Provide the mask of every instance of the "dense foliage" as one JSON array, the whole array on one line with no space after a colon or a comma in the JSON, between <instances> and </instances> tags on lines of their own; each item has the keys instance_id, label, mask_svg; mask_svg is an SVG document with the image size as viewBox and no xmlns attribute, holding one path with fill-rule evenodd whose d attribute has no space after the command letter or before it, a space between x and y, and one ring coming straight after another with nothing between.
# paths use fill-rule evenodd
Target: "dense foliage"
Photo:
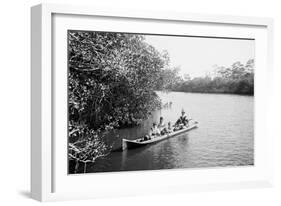
<instances>
[{"instance_id":1,"label":"dense foliage","mask_svg":"<svg viewBox=\"0 0 281 206\"><path fill-rule=\"evenodd\" d=\"M97 157L106 155L110 147L102 141L102 136L107 132L114 128L137 125L162 103L154 91L160 76L161 70L167 63L167 57L165 53L161 54L153 47L144 42L144 36L131 34L96 32L90 32L70 31L68 35L69 51L68 59L69 67L69 156L70 160L74 160L78 163L81 162L85 163L94 161Z\"/></svg>"},{"instance_id":2,"label":"dense foliage","mask_svg":"<svg viewBox=\"0 0 281 206\"><path fill-rule=\"evenodd\" d=\"M178 76L178 69L168 69L165 71L163 71L164 82L166 82L165 88L172 91L189 92L214 93L230 93L235 94L254 95L254 60L250 59L245 65L240 62L236 62L229 67L219 67L215 70L213 75L207 75L204 77L196 77L191 79L189 75L185 75L183 78Z\"/></svg>"}]
</instances>

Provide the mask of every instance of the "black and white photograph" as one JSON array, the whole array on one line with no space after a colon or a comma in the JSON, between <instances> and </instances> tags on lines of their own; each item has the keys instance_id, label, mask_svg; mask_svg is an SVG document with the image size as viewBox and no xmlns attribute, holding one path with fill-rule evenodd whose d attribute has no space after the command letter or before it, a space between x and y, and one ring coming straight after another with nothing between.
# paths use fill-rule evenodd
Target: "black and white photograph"
<instances>
[{"instance_id":1,"label":"black and white photograph","mask_svg":"<svg viewBox=\"0 0 281 206\"><path fill-rule=\"evenodd\" d=\"M151 170L176 169L206 168L254 166L254 91L255 39L246 38L181 35L151 34L96 31L68 30L67 34L68 62L68 135L66 140L68 144L68 173L73 174Z\"/></svg>"}]
</instances>

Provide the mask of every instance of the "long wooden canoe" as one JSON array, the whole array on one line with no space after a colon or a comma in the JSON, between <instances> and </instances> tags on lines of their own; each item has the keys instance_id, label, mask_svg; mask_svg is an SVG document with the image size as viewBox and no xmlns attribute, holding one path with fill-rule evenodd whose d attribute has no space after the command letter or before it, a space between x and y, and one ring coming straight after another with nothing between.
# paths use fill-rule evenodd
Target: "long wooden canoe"
<instances>
[{"instance_id":1,"label":"long wooden canoe","mask_svg":"<svg viewBox=\"0 0 281 206\"><path fill-rule=\"evenodd\" d=\"M176 136L183 133L191 130L198 127L198 122L194 123L188 127L171 133L164 135L155 137L151 139L147 140L144 141L143 138L141 138L134 140L122 139L122 150L131 149L143 146L157 142L158 142L165 139Z\"/></svg>"}]
</instances>

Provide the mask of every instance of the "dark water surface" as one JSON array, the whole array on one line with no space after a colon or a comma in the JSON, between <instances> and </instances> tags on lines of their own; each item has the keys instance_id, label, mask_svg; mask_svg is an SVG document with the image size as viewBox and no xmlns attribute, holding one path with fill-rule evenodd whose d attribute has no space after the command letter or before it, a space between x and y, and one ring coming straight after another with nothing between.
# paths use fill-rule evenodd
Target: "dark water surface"
<instances>
[{"instance_id":1,"label":"dark water surface","mask_svg":"<svg viewBox=\"0 0 281 206\"><path fill-rule=\"evenodd\" d=\"M222 94L209 94L187 93L173 92L167 93L157 92L164 103L172 101L173 103L171 107L154 112L151 118L147 120L140 126L116 131L110 135L110 141L114 141L114 149L120 148L122 138L135 139L147 133L149 130L153 121L158 121L159 117L163 116L165 120L174 123L179 116L182 108L184 108L189 116L199 122L199 127L182 135L174 137L152 145L126 151L119 151L113 152L107 156L99 159L93 164L87 166L87 172L119 171L138 170L164 169L177 168L195 168L202 167L231 166L254 165L254 129L253 125L254 115L254 98L250 96L246 96Z\"/></svg>"}]
</instances>

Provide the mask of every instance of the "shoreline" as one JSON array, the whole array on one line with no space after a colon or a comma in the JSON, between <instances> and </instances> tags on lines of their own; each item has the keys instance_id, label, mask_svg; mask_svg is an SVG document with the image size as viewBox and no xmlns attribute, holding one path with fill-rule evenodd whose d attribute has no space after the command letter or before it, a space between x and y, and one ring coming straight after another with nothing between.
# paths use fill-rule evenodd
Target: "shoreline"
<instances>
[{"instance_id":1,"label":"shoreline","mask_svg":"<svg viewBox=\"0 0 281 206\"><path fill-rule=\"evenodd\" d=\"M190 92L192 91L187 92L183 91L179 91L169 90L170 91L164 90L155 90L155 92L162 92L166 93L175 92L183 93L198 94L212 94L221 95L219 94L225 95L223 94L228 95L232 95L245 96L254 97L254 94L242 94L236 93L220 92Z\"/></svg>"}]
</instances>

